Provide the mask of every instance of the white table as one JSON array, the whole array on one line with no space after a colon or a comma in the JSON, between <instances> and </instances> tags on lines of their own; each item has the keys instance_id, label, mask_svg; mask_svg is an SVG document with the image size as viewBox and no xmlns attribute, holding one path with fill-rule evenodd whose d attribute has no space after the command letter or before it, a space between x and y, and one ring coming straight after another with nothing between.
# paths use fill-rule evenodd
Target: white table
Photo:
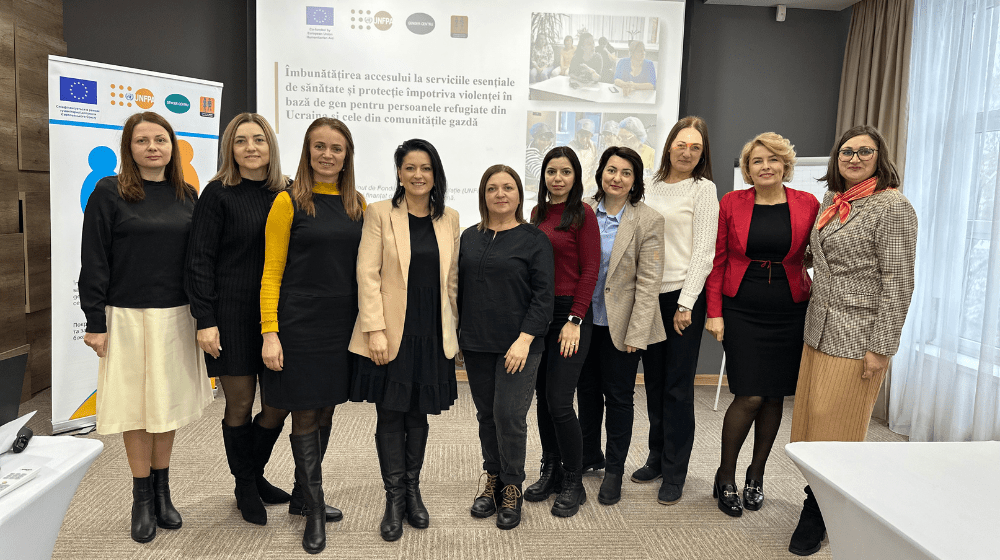
<instances>
[{"instance_id":1,"label":"white table","mask_svg":"<svg viewBox=\"0 0 1000 560\"><path fill-rule=\"evenodd\" d=\"M577 88L571 88L568 76L558 76L530 85L529 98L533 100L554 101L587 101L601 103L636 103L651 104L655 102L656 90L640 90L632 92L628 98L624 96L620 88L607 83L597 83ZM612 92L613 87L618 92Z\"/></svg>"},{"instance_id":2,"label":"white table","mask_svg":"<svg viewBox=\"0 0 1000 560\"><path fill-rule=\"evenodd\" d=\"M80 439L69 436L35 436L30 442L26 450L19 454L7 453L0 457L0 473L4 474L18 468L31 465L43 465L37 475L31 480L0 498L0 559L7 560L46 559L50 558L63 520L76 490L89 467L103 449L103 444L100 440Z\"/></svg>"},{"instance_id":3,"label":"white table","mask_svg":"<svg viewBox=\"0 0 1000 560\"><path fill-rule=\"evenodd\" d=\"M1000 558L1000 545L997 541L1000 525L997 509L1000 499L1000 442L913 443L796 442L785 446L786 454L796 463L814 492L823 514L834 559L909 560L923 558L967 560Z\"/></svg>"}]
</instances>

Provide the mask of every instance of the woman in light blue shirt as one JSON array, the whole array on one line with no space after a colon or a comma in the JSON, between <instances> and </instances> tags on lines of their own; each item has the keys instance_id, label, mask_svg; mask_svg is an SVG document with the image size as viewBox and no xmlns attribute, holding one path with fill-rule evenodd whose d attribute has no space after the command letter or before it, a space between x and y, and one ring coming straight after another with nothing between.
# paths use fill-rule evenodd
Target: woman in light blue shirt
<instances>
[{"instance_id":1,"label":"woman in light blue shirt","mask_svg":"<svg viewBox=\"0 0 1000 560\"><path fill-rule=\"evenodd\" d=\"M625 147L610 147L603 153L596 173L597 195L584 201L595 208L601 237L601 257L598 280L592 300L594 326L589 350L578 385L579 414L583 436L583 470L605 468L605 476L598 498L599 503L611 505L620 501L622 477L632 432L634 384L642 351L650 344L665 340L666 335L659 312L658 299L663 267L662 256L664 221L662 215L642 202L644 191L641 156L632 149ZM600 453L601 426L606 407L607 413L607 455Z\"/></svg>"}]
</instances>

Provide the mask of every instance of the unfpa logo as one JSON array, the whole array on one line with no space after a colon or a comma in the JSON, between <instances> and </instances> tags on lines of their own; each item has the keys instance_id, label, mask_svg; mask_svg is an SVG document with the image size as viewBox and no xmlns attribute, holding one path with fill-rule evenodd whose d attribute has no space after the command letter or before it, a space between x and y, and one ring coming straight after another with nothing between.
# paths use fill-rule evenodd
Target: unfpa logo
<instances>
[{"instance_id":1,"label":"unfpa logo","mask_svg":"<svg viewBox=\"0 0 1000 560\"><path fill-rule=\"evenodd\" d=\"M155 101L153 93L149 89L142 88L135 92L135 101L138 106L143 109L149 109L153 106Z\"/></svg>"},{"instance_id":2,"label":"unfpa logo","mask_svg":"<svg viewBox=\"0 0 1000 560\"><path fill-rule=\"evenodd\" d=\"M373 23L377 29L384 31L388 30L392 25L393 21L392 17L387 11L381 11L375 14Z\"/></svg>"}]
</instances>

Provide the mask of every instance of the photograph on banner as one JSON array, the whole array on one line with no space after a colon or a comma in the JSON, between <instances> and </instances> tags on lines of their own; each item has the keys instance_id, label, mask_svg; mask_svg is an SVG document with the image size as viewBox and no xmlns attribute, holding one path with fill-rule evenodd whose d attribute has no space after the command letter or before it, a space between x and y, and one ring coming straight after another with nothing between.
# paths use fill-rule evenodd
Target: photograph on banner
<instances>
[{"instance_id":1,"label":"photograph on banner","mask_svg":"<svg viewBox=\"0 0 1000 560\"><path fill-rule=\"evenodd\" d=\"M545 13L534 12L531 16L531 45L529 79L530 99L542 101L586 101L600 103L636 103L653 104L656 100L656 79L659 54L659 17L641 16Z\"/></svg>"},{"instance_id":2,"label":"photograph on banner","mask_svg":"<svg viewBox=\"0 0 1000 560\"><path fill-rule=\"evenodd\" d=\"M356 187L369 203L391 198L399 185L392 153L408 138L424 138L438 150L448 182L446 204L458 211L463 228L479 222L478 187L484 170L497 163L510 165L537 192L538 169L528 169L526 153L533 125L543 121L549 132L534 145L539 162L547 145L570 145L580 131L579 151L601 146L601 128L614 118L616 138L626 117L635 116L643 126L635 136L659 152L652 129L668 127L678 118L685 4L682 0L647 1L629 0L510 0L503 2L458 4L447 0L426 0L418 6L390 1L368 8L346 0L286 0L257 0L257 108L275 127L284 169L296 169L308 126L319 117L337 118L349 128L353 140ZM575 53L584 32L590 35L609 61L609 75L599 77L602 99L553 102L534 97L537 89L554 78L570 79L555 67L568 35ZM629 95L614 80L619 65L632 85L640 75L648 75L648 89L630 88ZM532 73L532 45L543 30L545 38L539 65ZM632 56L630 41L643 43ZM548 116L531 120L535 112Z\"/></svg>"},{"instance_id":3,"label":"photograph on banner","mask_svg":"<svg viewBox=\"0 0 1000 560\"><path fill-rule=\"evenodd\" d=\"M596 172L601 155L610 146L624 146L635 150L642 158L644 179L650 180L655 170L659 142L656 133L656 114L579 112L569 111L529 111L527 121L524 188L526 199L536 200L539 182L543 171L541 167L545 153L557 146L567 146L573 149L580 160L585 197L596 193Z\"/></svg>"},{"instance_id":4,"label":"photograph on banner","mask_svg":"<svg viewBox=\"0 0 1000 560\"><path fill-rule=\"evenodd\" d=\"M49 95L49 134L52 298L52 431L57 432L93 425L95 412L98 358L83 342L87 321L81 310L77 283L81 262L81 236L84 211L99 180L119 174L123 124L136 112L154 111L166 119L174 130L177 140L172 156L180 164L185 182L200 190L217 169L219 120L215 116L221 99L222 84L50 55L48 73Z\"/></svg>"}]
</instances>

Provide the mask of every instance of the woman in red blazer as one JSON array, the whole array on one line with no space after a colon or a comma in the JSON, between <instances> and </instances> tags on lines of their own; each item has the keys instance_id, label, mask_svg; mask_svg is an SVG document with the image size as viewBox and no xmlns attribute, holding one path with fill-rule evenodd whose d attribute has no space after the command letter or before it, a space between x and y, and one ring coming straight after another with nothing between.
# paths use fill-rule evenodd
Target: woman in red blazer
<instances>
[{"instance_id":1,"label":"woman in red blazer","mask_svg":"<svg viewBox=\"0 0 1000 560\"><path fill-rule=\"evenodd\" d=\"M721 200L714 267L706 282L708 313L706 328L722 343L726 352L729 387L735 397L724 418L721 460L713 491L721 511L738 518L744 510L759 510L763 502L762 481L766 462L780 426L784 397L795 393L811 281L805 271L803 258L820 203L812 194L785 187L782 182L791 179L795 160L793 146L777 133L761 133L743 147L740 163L744 181L753 187L728 193ZM747 470L742 504L735 481L737 457L752 424L755 428L753 459Z\"/></svg>"}]
</instances>

